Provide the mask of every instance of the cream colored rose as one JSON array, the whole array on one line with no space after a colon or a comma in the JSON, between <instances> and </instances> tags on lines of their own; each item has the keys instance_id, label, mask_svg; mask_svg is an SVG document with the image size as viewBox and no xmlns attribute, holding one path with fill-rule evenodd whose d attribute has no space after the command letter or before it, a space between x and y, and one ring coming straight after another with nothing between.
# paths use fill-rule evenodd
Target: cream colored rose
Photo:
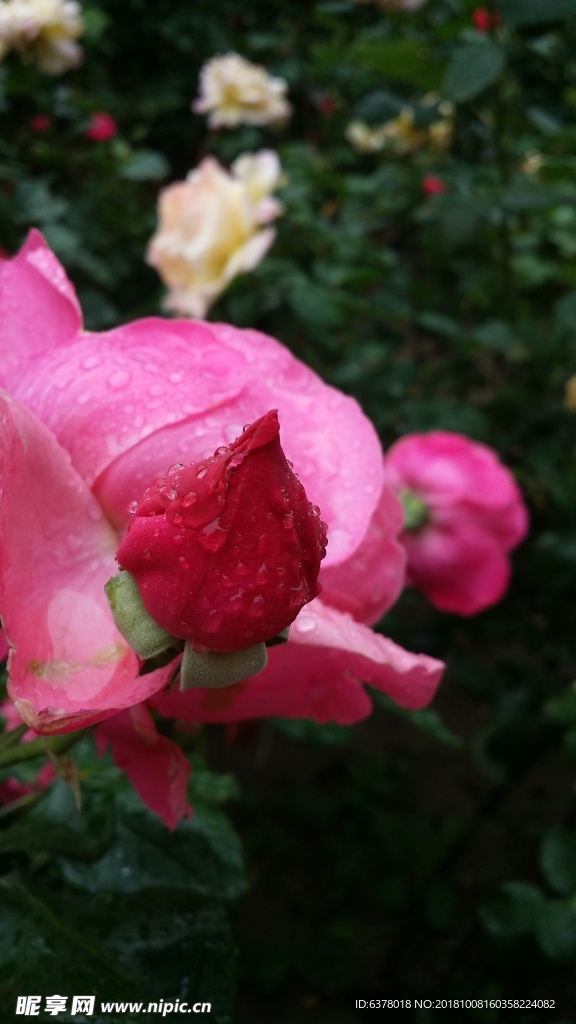
<instances>
[{"instance_id":1,"label":"cream colored rose","mask_svg":"<svg viewBox=\"0 0 576 1024\"><path fill-rule=\"evenodd\" d=\"M387 148L399 155L407 155L421 149L429 149L443 151L450 147L453 135L453 109L451 104L441 104L439 110L444 116L422 128L417 127L414 110L410 107L404 108L398 116L382 125L371 127L359 121L351 122L346 131L346 138L357 151L363 153L374 152Z\"/></svg>"},{"instance_id":2,"label":"cream colored rose","mask_svg":"<svg viewBox=\"0 0 576 1024\"><path fill-rule=\"evenodd\" d=\"M159 197L159 226L148 246L146 259L158 272L169 292L164 302L165 308L184 315L203 317L212 303L238 274L252 270L261 260L275 239L275 228L261 226L281 213L281 207L267 192L278 185L281 170L276 155L263 150L260 154L239 158L230 174L212 157L205 158L196 170L190 173L185 181L175 183L162 190Z\"/></svg>"},{"instance_id":3,"label":"cream colored rose","mask_svg":"<svg viewBox=\"0 0 576 1024\"><path fill-rule=\"evenodd\" d=\"M20 53L23 58L34 61L42 71L48 74L58 75L80 63L84 53L76 41L84 32L84 24L80 5L74 0L0 0L0 58L12 49Z\"/></svg>"},{"instance_id":4,"label":"cream colored rose","mask_svg":"<svg viewBox=\"0 0 576 1024\"><path fill-rule=\"evenodd\" d=\"M200 94L192 105L193 112L209 114L208 123L211 128L226 127L235 127L241 124L264 125L286 120L291 112L291 107L286 98L287 83L283 79L269 75L264 67L252 63L236 53L229 53L223 56L213 58L204 65L200 73Z\"/></svg>"},{"instance_id":5,"label":"cream colored rose","mask_svg":"<svg viewBox=\"0 0 576 1024\"><path fill-rule=\"evenodd\" d=\"M379 151L383 149L386 143L386 135L385 128L382 126L372 128L362 121L353 121L346 127L345 136L348 141L357 152L364 153L371 153Z\"/></svg>"}]
</instances>

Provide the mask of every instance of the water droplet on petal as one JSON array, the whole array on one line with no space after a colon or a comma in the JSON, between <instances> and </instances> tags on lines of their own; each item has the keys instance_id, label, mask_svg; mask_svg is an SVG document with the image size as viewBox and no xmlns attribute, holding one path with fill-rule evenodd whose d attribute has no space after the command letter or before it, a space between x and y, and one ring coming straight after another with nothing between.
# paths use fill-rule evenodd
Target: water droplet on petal
<instances>
[{"instance_id":1,"label":"water droplet on petal","mask_svg":"<svg viewBox=\"0 0 576 1024\"><path fill-rule=\"evenodd\" d=\"M190 568L190 564L187 559L182 556L179 556L179 561L180 565L183 569L187 569Z\"/></svg>"},{"instance_id":2,"label":"water droplet on petal","mask_svg":"<svg viewBox=\"0 0 576 1024\"><path fill-rule=\"evenodd\" d=\"M99 367L101 364L101 357L94 355L92 355L85 358L81 361L81 365L82 369L87 370L93 369Z\"/></svg>"},{"instance_id":3,"label":"water droplet on petal","mask_svg":"<svg viewBox=\"0 0 576 1024\"><path fill-rule=\"evenodd\" d=\"M130 515L134 515L136 512L138 508L139 502L135 500L130 503L128 507L128 511Z\"/></svg>"},{"instance_id":4,"label":"water droplet on petal","mask_svg":"<svg viewBox=\"0 0 576 1024\"><path fill-rule=\"evenodd\" d=\"M183 518L181 514L177 512L175 512L172 516L172 523L177 526L181 525L183 521Z\"/></svg>"},{"instance_id":5,"label":"water droplet on petal","mask_svg":"<svg viewBox=\"0 0 576 1024\"><path fill-rule=\"evenodd\" d=\"M184 464L180 463L176 463L172 465L171 465L168 470L168 475L172 475L180 470L184 468Z\"/></svg>"},{"instance_id":6,"label":"water droplet on petal","mask_svg":"<svg viewBox=\"0 0 576 1024\"><path fill-rule=\"evenodd\" d=\"M165 493L166 498L171 501L176 501L178 497L178 491L174 488L169 488Z\"/></svg>"},{"instance_id":7,"label":"water droplet on petal","mask_svg":"<svg viewBox=\"0 0 576 1024\"><path fill-rule=\"evenodd\" d=\"M108 379L108 384L111 389L116 390L121 390L129 384L131 379L131 374L125 370L118 370L111 375Z\"/></svg>"},{"instance_id":8,"label":"water droplet on petal","mask_svg":"<svg viewBox=\"0 0 576 1024\"><path fill-rule=\"evenodd\" d=\"M189 491L181 497L179 504L181 509L185 509L188 508L196 503L198 499L198 494L194 491Z\"/></svg>"},{"instance_id":9,"label":"water droplet on petal","mask_svg":"<svg viewBox=\"0 0 576 1024\"><path fill-rule=\"evenodd\" d=\"M316 620L310 616L301 613L298 617L296 621L297 626L300 631L306 633L313 632L316 628Z\"/></svg>"},{"instance_id":10,"label":"water droplet on petal","mask_svg":"<svg viewBox=\"0 0 576 1024\"><path fill-rule=\"evenodd\" d=\"M196 475L199 479L203 479L206 475L208 471L207 466L203 464L199 464L196 470Z\"/></svg>"},{"instance_id":11,"label":"water droplet on petal","mask_svg":"<svg viewBox=\"0 0 576 1024\"><path fill-rule=\"evenodd\" d=\"M225 446L220 446L222 447L217 448L214 454L217 457L223 456L229 454L230 450L229 448Z\"/></svg>"}]
</instances>

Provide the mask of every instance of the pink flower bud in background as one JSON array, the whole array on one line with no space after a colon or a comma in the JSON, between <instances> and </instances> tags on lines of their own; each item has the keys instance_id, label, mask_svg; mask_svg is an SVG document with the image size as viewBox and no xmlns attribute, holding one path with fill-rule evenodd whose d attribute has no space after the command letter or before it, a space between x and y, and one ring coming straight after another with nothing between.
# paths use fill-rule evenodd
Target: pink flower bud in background
<instances>
[{"instance_id":1,"label":"pink flower bud in background","mask_svg":"<svg viewBox=\"0 0 576 1024\"><path fill-rule=\"evenodd\" d=\"M100 142L108 141L113 138L118 134L118 127L116 121L108 112L100 111L92 114L85 132L86 137L93 141Z\"/></svg>"},{"instance_id":2,"label":"pink flower bud in background","mask_svg":"<svg viewBox=\"0 0 576 1024\"><path fill-rule=\"evenodd\" d=\"M501 463L496 453L486 446L459 434L441 431L425 434L406 435L392 446L386 457L386 480L402 500L405 511L405 527L401 537L408 556L408 581L422 592L438 609L472 616L498 602L506 592L510 579L510 566L507 553L523 540L528 530L528 516L522 495L511 474Z\"/></svg>"}]
</instances>

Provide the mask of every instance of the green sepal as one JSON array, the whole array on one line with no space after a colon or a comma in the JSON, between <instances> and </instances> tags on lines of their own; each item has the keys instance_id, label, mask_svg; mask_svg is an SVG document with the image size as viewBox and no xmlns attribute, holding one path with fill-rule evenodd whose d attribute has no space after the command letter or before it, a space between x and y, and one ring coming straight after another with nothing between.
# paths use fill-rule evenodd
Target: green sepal
<instances>
[{"instance_id":1,"label":"green sepal","mask_svg":"<svg viewBox=\"0 0 576 1024\"><path fill-rule=\"evenodd\" d=\"M186 642L180 670L180 690L184 692L192 688L222 688L236 684L262 671L267 665L267 652L265 643L254 645L233 653L223 653L212 651L201 653L194 651Z\"/></svg>"},{"instance_id":2,"label":"green sepal","mask_svg":"<svg viewBox=\"0 0 576 1024\"><path fill-rule=\"evenodd\" d=\"M136 580L129 572L122 570L103 586L110 606L116 627L139 657L145 660L156 657L170 648L178 645L178 640L154 621L145 608Z\"/></svg>"}]
</instances>

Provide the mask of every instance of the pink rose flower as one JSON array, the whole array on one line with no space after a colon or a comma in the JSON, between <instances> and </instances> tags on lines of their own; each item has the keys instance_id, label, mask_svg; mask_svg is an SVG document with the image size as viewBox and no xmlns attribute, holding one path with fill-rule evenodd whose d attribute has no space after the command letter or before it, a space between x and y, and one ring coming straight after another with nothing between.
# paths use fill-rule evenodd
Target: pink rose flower
<instances>
[{"instance_id":1,"label":"pink rose flower","mask_svg":"<svg viewBox=\"0 0 576 1024\"><path fill-rule=\"evenodd\" d=\"M370 713L371 703L359 680L380 688L405 707L420 708L431 700L444 667L437 660L409 653L369 628L396 599L404 582L404 553L396 538L403 520L399 503L385 483L383 457L376 433L354 400L329 387L272 337L219 324L149 318L97 335L83 331L80 308L71 283L39 233L33 230L19 255L0 266L0 396L0 613L9 644L9 693L23 719L39 733L66 732L96 723L135 777L145 770L138 749L162 763L168 749L158 736L143 703L186 721L230 721L273 715L352 723ZM319 506L328 525L329 545L318 579L324 591L302 610L292 625L288 644L271 648L268 665L258 676L223 690L162 694L179 662L139 675L141 662L116 629L103 586L118 571L114 555L130 523L129 506L169 464L198 462L237 438L245 424L276 407L282 424L283 447L311 501ZM169 803L158 778L140 776L140 791L147 800L153 783L155 806L171 824L186 809L182 763L172 746L173 787Z\"/></svg>"},{"instance_id":2,"label":"pink rose flower","mask_svg":"<svg viewBox=\"0 0 576 1024\"><path fill-rule=\"evenodd\" d=\"M523 540L528 530L528 515L521 493L512 476L491 449L462 435L443 431L436 431L426 434L406 435L391 447L386 457L386 480L403 501L406 514L405 528L401 538L408 556L408 579L439 609L463 615L474 615L499 601L507 590L510 579L508 552Z\"/></svg>"},{"instance_id":3,"label":"pink rose flower","mask_svg":"<svg viewBox=\"0 0 576 1024\"><path fill-rule=\"evenodd\" d=\"M118 127L114 118L108 112L100 111L91 115L85 133L86 137L92 141L99 142L109 141L118 134Z\"/></svg>"}]
</instances>

